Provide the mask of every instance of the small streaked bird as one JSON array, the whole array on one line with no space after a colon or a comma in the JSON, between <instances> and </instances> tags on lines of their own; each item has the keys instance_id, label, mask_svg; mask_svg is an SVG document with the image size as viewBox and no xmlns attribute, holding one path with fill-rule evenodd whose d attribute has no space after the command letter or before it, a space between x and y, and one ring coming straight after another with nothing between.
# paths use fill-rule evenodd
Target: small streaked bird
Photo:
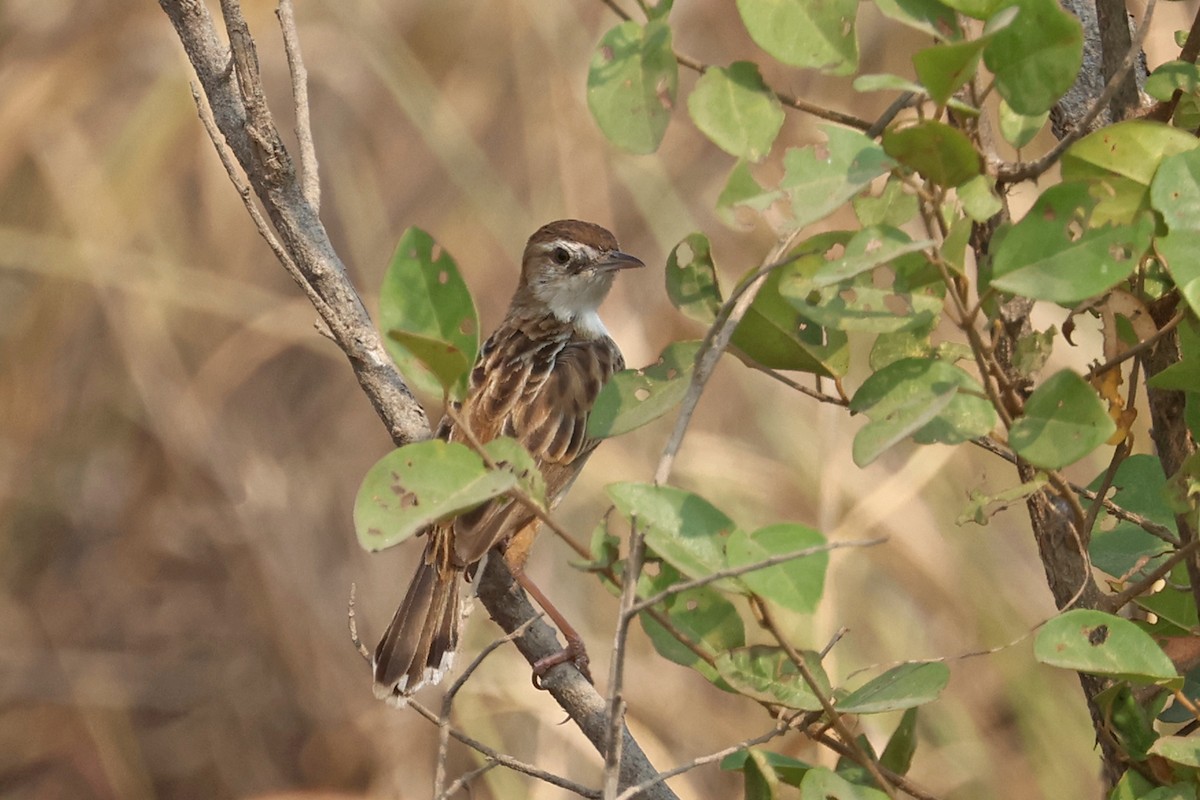
<instances>
[{"instance_id":1,"label":"small streaked bird","mask_svg":"<svg viewBox=\"0 0 1200 800\"><path fill-rule=\"evenodd\" d=\"M467 425L476 440L484 443L502 435L516 438L530 452L543 474L550 504L563 496L598 443L586 435L587 417L604 383L625 366L622 355L597 313L619 269L645 266L641 260L620 251L613 233L597 225L575 219L548 223L531 236L524 251L520 279L504 320L484 343L470 377L469 391L452 419L447 415L437 431L440 439L470 443L460 425ZM539 523L525 506L504 497L426 530L427 544L409 589L376 649L373 662L375 695L400 706L420 687L438 682L450 670L469 602L464 593L482 558L494 548L505 549L510 562L519 566Z\"/></svg>"}]
</instances>

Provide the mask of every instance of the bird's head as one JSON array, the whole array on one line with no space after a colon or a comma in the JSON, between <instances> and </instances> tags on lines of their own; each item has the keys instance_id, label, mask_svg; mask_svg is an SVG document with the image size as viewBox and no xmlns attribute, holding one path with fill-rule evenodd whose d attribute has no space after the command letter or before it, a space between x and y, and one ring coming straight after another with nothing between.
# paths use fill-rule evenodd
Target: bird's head
<instances>
[{"instance_id":1,"label":"bird's head","mask_svg":"<svg viewBox=\"0 0 1200 800\"><path fill-rule=\"evenodd\" d=\"M611 287L616 272L622 269L645 266L641 260L620 250L613 234L601 226L577 220L561 220L544 225L530 237L524 252L521 281L514 303L535 307L527 310L545 311L563 322L572 323L583 335L601 335L605 333L596 312Z\"/></svg>"}]
</instances>

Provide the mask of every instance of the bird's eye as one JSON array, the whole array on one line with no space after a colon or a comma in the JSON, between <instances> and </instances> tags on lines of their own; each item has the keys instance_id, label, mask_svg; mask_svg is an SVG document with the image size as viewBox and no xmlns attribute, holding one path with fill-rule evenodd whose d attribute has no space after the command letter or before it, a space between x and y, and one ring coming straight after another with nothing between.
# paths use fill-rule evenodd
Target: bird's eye
<instances>
[{"instance_id":1,"label":"bird's eye","mask_svg":"<svg viewBox=\"0 0 1200 800\"><path fill-rule=\"evenodd\" d=\"M564 247L555 247L552 256L555 262L560 265L566 265L571 259L571 253Z\"/></svg>"}]
</instances>

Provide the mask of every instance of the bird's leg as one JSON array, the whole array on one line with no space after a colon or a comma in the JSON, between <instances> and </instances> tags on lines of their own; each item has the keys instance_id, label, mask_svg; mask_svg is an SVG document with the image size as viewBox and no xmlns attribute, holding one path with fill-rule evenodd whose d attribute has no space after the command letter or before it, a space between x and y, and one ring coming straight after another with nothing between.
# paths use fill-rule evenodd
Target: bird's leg
<instances>
[{"instance_id":1,"label":"bird's leg","mask_svg":"<svg viewBox=\"0 0 1200 800\"><path fill-rule=\"evenodd\" d=\"M509 562L510 570L514 578L549 616L566 640L567 644L563 650L545 657L535 662L532 669L534 687L541 689L540 680L552 667L565 663L572 663L590 683L594 682L588 669L589 659L582 638L540 589L525 573L523 564L513 564Z\"/></svg>"}]
</instances>

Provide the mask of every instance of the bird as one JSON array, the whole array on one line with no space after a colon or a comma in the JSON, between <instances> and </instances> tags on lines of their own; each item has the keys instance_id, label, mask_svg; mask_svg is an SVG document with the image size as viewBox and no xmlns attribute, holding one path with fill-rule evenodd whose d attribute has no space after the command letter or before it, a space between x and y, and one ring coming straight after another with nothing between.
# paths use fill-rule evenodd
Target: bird
<instances>
[{"instance_id":1,"label":"bird","mask_svg":"<svg viewBox=\"0 0 1200 800\"><path fill-rule=\"evenodd\" d=\"M552 507L568 490L599 441L587 435L587 419L600 390L613 375L624 368L623 356L597 312L620 270L645 266L641 260L620 250L615 235L600 225L568 218L546 224L533 233L525 246L519 279L505 317L480 348L465 395L440 422L437 437L476 446L502 436L513 437L529 451L544 479L547 500ZM498 548L519 572L539 522L530 508L509 497L500 497L457 517L427 527L425 549L405 595L373 656L374 695L400 707L420 688L437 683L450 671L470 604L470 584L483 558ZM558 615L542 601L543 608L554 617Z\"/></svg>"}]
</instances>

